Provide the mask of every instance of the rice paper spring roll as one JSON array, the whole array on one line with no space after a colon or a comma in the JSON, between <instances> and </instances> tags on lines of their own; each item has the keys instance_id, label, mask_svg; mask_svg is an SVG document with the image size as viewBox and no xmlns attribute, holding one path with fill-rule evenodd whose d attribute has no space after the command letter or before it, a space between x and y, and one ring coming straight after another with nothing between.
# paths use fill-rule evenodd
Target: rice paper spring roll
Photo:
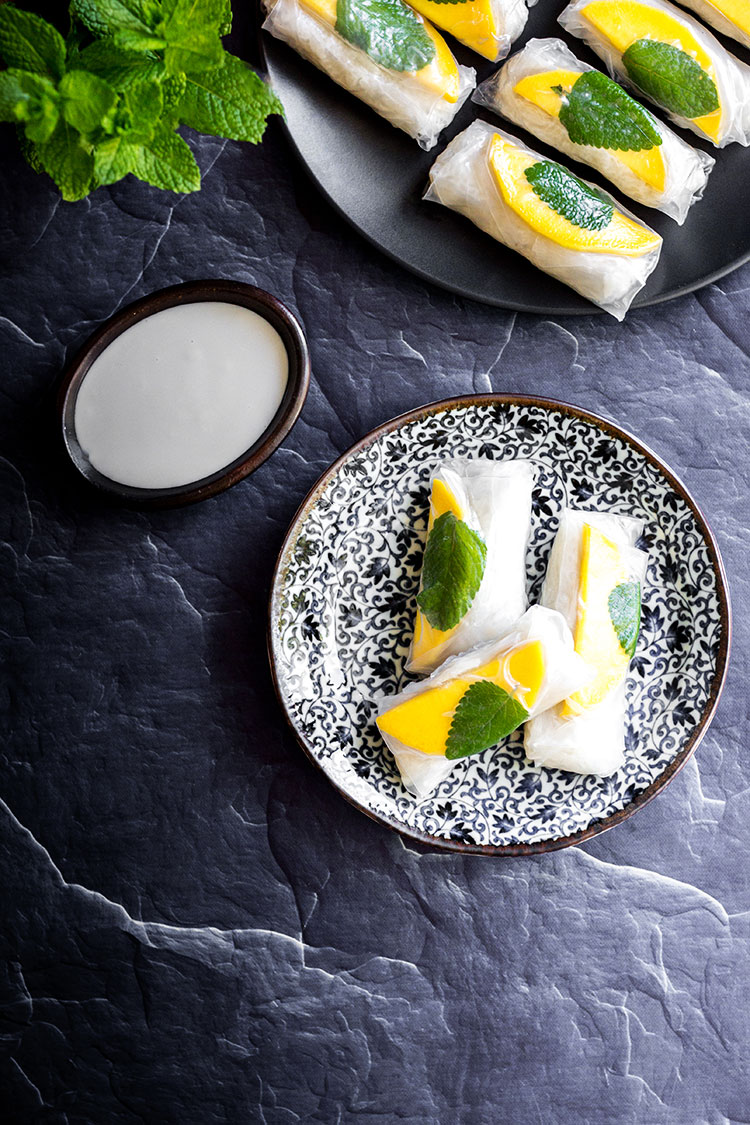
<instances>
[{"instance_id":1,"label":"rice paper spring roll","mask_svg":"<svg viewBox=\"0 0 750 1125\"><path fill-rule=\"evenodd\" d=\"M452 141L431 167L429 186L424 196L459 212L497 240L621 320L659 261L662 238L600 189L575 176L564 167L541 156L514 137L483 121L475 121Z\"/></svg>"},{"instance_id":2,"label":"rice paper spring roll","mask_svg":"<svg viewBox=\"0 0 750 1125\"><path fill-rule=\"evenodd\" d=\"M750 4L745 0L681 0L681 4L695 12L701 19L726 36L734 39L744 46L750 48Z\"/></svg>"},{"instance_id":3,"label":"rice paper spring roll","mask_svg":"<svg viewBox=\"0 0 750 1125\"><path fill-rule=\"evenodd\" d=\"M439 32L402 0L378 0L377 4L362 0L263 0L268 14L263 26L269 33L291 45L297 52L395 126L415 138L425 150L434 146L441 131L449 124L475 85L475 70L459 65Z\"/></svg>"},{"instance_id":4,"label":"rice paper spring roll","mask_svg":"<svg viewBox=\"0 0 750 1125\"><path fill-rule=\"evenodd\" d=\"M593 678L562 703L533 718L524 731L525 753L535 764L579 773L609 776L624 762L624 726L626 706L626 676L636 646L640 624L641 592L648 556L635 546L643 526L641 521L617 515L587 513L565 509L553 547L540 600L544 605L560 612L573 632L576 651L593 669Z\"/></svg>"},{"instance_id":5,"label":"rice paper spring roll","mask_svg":"<svg viewBox=\"0 0 750 1125\"><path fill-rule=\"evenodd\" d=\"M611 74L625 81L665 111L672 120L720 148L734 141L747 146L750 142L750 68L736 59L700 23L665 0L573 0L558 18L566 30L584 40L605 62Z\"/></svg>"},{"instance_id":6,"label":"rice paper spring roll","mask_svg":"<svg viewBox=\"0 0 750 1125\"><path fill-rule=\"evenodd\" d=\"M411 6L438 27L471 49L490 61L498 61L507 55L512 44L522 32L528 19L528 7L524 0L411 0Z\"/></svg>"},{"instance_id":7,"label":"rice paper spring roll","mask_svg":"<svg viewBox=\"0 0 750 1125\"><path fill-rule=\"evenodd\" d=\"M533 39L475 91L472 100L500 114L564 154L594 167L630 198L661 211L682 224L692 204L702 197L714 159L704 152L692 148L608 77L577 58L560 39Z\"/></svg>"},{"instance_id":8,"label":"rice paper spring roll","mask_svg":"<svg viewBox=\"0 0 750 1125\"><path fill-rule=\"evenodd\" d=\"M537 605L529 609L506 636L448 660L427 679L410 685L399 694L378 701L377 726L396 761L404 786L419 799L426 797L447 777L459 760L488 749L536 714L544 711L586 682L592 672L574 650L571 633L562 615Z\"/></svg>"},{"instance_id":9,"label":"rice paper spring roll","mask_svg":"<svg viewBox=\"0 0 750 1125\"><path fill-rule=\"evenodd\" d=\"M531 501L534 472L531 462L520 460L498 462L482 459L454 458L443 462L432 478L428 527L413 638L407 666L411 672L431 672L444 660L502 635L517 621L527 607L525 569L525 558L530 531Z\"/></svg>"}]
</instances>

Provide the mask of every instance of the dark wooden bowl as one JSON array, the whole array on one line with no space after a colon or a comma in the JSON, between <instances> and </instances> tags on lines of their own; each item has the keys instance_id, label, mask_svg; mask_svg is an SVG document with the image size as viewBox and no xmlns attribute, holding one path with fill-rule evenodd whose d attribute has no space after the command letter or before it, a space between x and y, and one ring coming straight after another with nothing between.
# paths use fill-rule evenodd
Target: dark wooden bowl
<instances>
[{"instance_id":1,"label":"dark wooden bowl","mask_svg":"<svg viewBox=\"0 0 750 1125\"><path fill-rule=\"evenodd\" d=\"M191 504L215 495L241 481L261 465L274 451L288 434L298 417L307 395L310 376L309 352L303 331L295 317L283 303L269 293L244 283L220 279L188 282L159 290L131 304L105 322L88 340L65 371L58 395L58 409L65 447L75 467L90 485L127 505L166 508ZM78 391L92 364L114 339L137 322L153 314L174 306L205 301L225 302L243 306L265 318L279 333L287 351L289 366L287 386L281 403L269 427L242 455L220 470L200 480L176 487L147 489L123 485L99 473L88 460L77 439L75 428L75 408Z\"/></svg>"}]
</instances>

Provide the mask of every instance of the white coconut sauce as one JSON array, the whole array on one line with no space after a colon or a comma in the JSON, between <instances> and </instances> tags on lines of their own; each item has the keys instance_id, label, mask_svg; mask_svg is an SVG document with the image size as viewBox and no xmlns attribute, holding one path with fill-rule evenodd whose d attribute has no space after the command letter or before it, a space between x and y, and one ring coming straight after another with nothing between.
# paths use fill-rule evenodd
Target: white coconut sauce
<instances>
[{"instance_id":1,"label":"white coconut sauce","mask_svg":"<svg viewBox=\"0 0 750 1125\"><path fill-rule=\"evenodd\" d=\"M93 466L108 479L136 488L166 488L190 484L225 468L244 453L268 428L282 402L288 379L288 355L280 335L266 319L243 306L222 302L195 302L166 309L141 320L119 335L96 359L82 381L76 401L74 418L77 440Z\"/></svg>"}]
</instances>

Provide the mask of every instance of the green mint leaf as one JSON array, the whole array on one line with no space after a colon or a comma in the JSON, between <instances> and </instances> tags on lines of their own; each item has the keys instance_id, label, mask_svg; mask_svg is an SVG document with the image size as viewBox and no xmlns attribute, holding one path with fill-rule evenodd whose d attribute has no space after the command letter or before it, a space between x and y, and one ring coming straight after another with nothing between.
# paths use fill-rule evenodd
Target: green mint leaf
<instances>
[{"instance_id":1,"label":"green mint leaf","mask_svg":"<svg viewBox=\"0 0 750 1125\"><path fill-rule=\"evenodd\" d=\"M718 93L715 85L709 74L689 55L674 45L650 39L640 39L633 43L623 54L623 63L632 81L647 95L664 108L681 117L692 119L711 113L719 107Z\"/></svg>"},{"instance_id":2,"label":"green mint leaf","mask_svg":"<svg viewBox=\"0 0 750 1125\"><path fill-rule=\"evenodd\" d=\"M243 61L227 53L222 67L187 77L184 93L178 107L179 121L201 132L231 139L258 143L263 135L267 118L271 113L283 113L281 105L270 89Z\"/></svg>"},{"instance_id":3,"label":"green mint leaf","mask_svg":"<svg viewBox=\"0 0 750 1125\"><path fill-rule=\"evenodd\" d=\"M513 731L529 717L529 712L504 689L488 680L479 680L471 685L458 704L450 728L445 753L447 759L454 760L478 753L494 745Z\"/></svg>"},{"instance_id":4,"label":"green mint leaf","mask_svg":"<svg viewBox=\"0 0 750 1125\"><path fill-rule=\"evenodd\" d=\"M164 70L162 61L147 53L129 51L118 47L111 40L97 40L70 57L70 65L75 68L89 71L107 82L116 89L122 90L138 80L158 78Z\"/></svg>"},{"instance_id":5,"label":"green mint leaf","mask_svg":"<svg viewBox=\"0 0 750 1125\"><path fill-rule=\"evenodd\" d=\"M43 169L56 183L66 201L74 201L82 198L91 190L94 165L94 161L90 146L86 145L80 135L68 122L61 120L49 140L36 146L36 154Z\"/></svg>"},{"instance_id":6,"label":"green mint leaf","mask_svg":"<svg viewBox=\"0 0 750 1125\"><path fill-rule=\"evenodd\" d=\"M640 629L641 607L641 590L639 581L631 581L617 585L611 592L608 599L609 615L623 651L631 658L634 654Z\"/></svg>"},{"instance_id":7,"label":"green mint leaf","mask_svg":"<svg viewBox=\"0 0 750 1125\"><path fill-rule=\"evenodd\" d=\"M139 0L71 0L70 7L71 15L85 25L97 37L110 37L120 30L128 30L144 32L152 31L158 21L160 9L156 6L143 3Z\"/></svg>"},{"instance_id":8,"label":"green mint leaf","mask_svg":"<svg viewBox=\"0 0 750 1125\"><path fill-rule=\"evenodd\" d=\"M573 143L611 150L640 151L661 145L662 139L651 114L608 77L597 71L587 71L577 79L560 109L559 118ZM562 95L562 89L557 86L556 91Z\"/></svg>"},{"instance_id":9,"label":"green mint leaf","mask_svg":"<svg viewBox=\"0 0 750 1125\"><path fill-rule=\"evenodd\" d=\"M174 130L181 122L180 113L180 107L187 89L187 79L185 74L171 75L164 78L161 83L161 88L163 100L162 121Z\"/></svg>"},{"instance_id":10,"label":"green mint leaf","mask_svg":"<svg viewBox=\"0 0 750 1125\"><path fill-rule=\"evenodd\" d=\"M173 35L167 28L168 36L164 56L165 66L170 75L189 74L207 70L221 66L223 50L218 33L213 30L191 30L188 26Z\"/></svg>"},{"instance_id":11,"label":"green mint leaf","mask_svg":"<svg viewBox=\"0 0 750 1125\"><path fill-rule=\"evenodd\" d=\"M95 75L83 70L70 70L61 80L59 89L62 100L62 112L67 122L80 133L85 135L90 134L109 123L110 116L117 102L117 93L109 84Z\"/></svg>"},{"instance_id":12,"label":"green mint leaf","mask_svg":"<svg viewBox=\"0 0 750 1125\"><path fill-rule=\"evenodd\" d=\"M167 42L164 37L149 30L125 28L114 31L112 38L113 43L120 49L132 52L151 52L163 50L167 46Z\"/></svg>"},{"instance_id":13,"label":"green mint leaf","mask_svg":"<svg viewBox=\"0 0 750 1125\"><path fill-rule=\"evenodd\" d=\"M432 626L440 630L447 630L456 626L470 607L481 584L486 561L486 545L480 536L451 512L446 512L436 520L428 536L424 556L421 592L416 600Z\"/></svg>"},{"instance_id":14,"label":"green mint leaf","mask_svg":"<svg viewBox=\"0 0 750 1125\"><path fill-rule=\"evenodd\" d=\"M417 72L432 61L436 54L436 48L415 12L400 0L337 0L336 32L348 41L366 52L375 62L388 69L399 71Z\"/></svg>"},{"instance_id":15,"label":"green mint leaf","mask_svg":"<svg viewBox=\"0 0 750 1125\"><path fill-rule=\"evenodd\" d=\"M162 124L156 129L153 137L147 144L140 146L136 166L132 169L139 178L159 188L176 192L190 192L200 190L200 170L189 147L181 137Z\"/></svg>"},{"instance_id":16,"label":"green mint leaf","mask_svg":"<svg viewBox=\"0 0 750 1125\"><path fill-rule=\"evenodd\" d=\"M64 72L66 52L64 40L57 30L38 15L18 9L9 4L3 4L0 8L0 55L8 66L59 79Z\"/></svg>"},{"instance_id":17,"label":"green mint leaf","mask_svg":"<svg viewBox=\"0 0 750 1125\"><path fill-rule=\"evenodd\" d=\"M575 225L586 229L601 230L607 227L611 220L613 212L613 204L604 194L588 185L561 166L550 160L536 163L525 170L525 175L537 196L560 215Z\"/></svg>"},{"instance_id":18,"label":"green mint leaf","mask_svg":"<svg viewBox=\"0 0 750 1125\"><path fill-rule=\"evenodd\" d=\"M114 136L96 145L94 152L94 174L98 183L103 185L115 183L128 174L136 170L142 146L139 142L131 140L126 136Z\"/></svg>"},{"instance_id":19,"label":"green mint leaf","mask_svg":"<svg viewBox=\"0 0 750 1125\"><path fill-rule=\"evenodd\" d=\"M56 127L59 119L59 99L55 86L49 79L42 75L12 68L0 73L0 120L14 122L24 127L26 138L32 142L45 142L50 138Z\"/></svg>"}]
</instances>

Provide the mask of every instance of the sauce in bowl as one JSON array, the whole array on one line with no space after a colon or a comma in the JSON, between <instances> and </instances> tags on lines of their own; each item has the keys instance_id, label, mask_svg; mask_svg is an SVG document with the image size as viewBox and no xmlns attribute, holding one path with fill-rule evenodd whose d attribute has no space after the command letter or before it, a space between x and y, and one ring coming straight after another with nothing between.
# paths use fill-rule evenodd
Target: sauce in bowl
<instances>
[{"instance_id":1,"label":"sauce in bowl","mask_svg":"<svg viewBox=\"0 0 750 1125\"><path fill-rule=\"evenodd\" d=\"M120 485L141 489L166 489L185 486L212 476L242 457L271 426L283 401L289 377L289 355L280 334L264 316L239 304L210 300L173 305L139 320L115 337L90 365L79 386L74 409L74 432L83 454L97 472Z\"/></svg>"}]
</instances>

